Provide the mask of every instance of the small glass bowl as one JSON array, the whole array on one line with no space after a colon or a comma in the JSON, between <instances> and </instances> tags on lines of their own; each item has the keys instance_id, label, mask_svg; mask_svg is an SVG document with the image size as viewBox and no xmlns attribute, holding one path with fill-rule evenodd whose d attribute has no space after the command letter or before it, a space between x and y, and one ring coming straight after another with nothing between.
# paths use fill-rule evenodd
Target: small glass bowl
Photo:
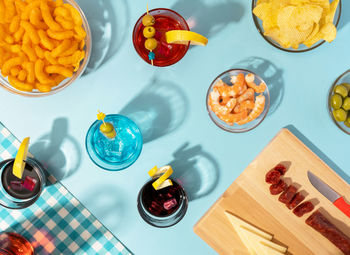
<instances>
[{"instance_id":1,"label":"small glass bowl","mask_svg":"<svg viewBox=\"0 0 350 255\"><path fill-rule=\"evenodd\" d=\"M350 128L345 125L344 122L342 122L336 121L334 117L332 112L333 110L331 106L331 97L333 96L334 92L333 92L336 85L338 85L344 83L349 83L350 85L350 69L348 70L338 77L331 87L329 91L328 96L327 106L329 113L330 117L339 129L346 133L346 134L350 135Z\"/></svg>"},{"instance_id":2,"label":"small glass bowl","mask_svg":"<svg viewBox=\"0 0 350 255\"><path fill-rule=\"evenodd\" d=\"M255 83L259 85L262 81L267 85L260 76L256 75L255 73L248 70L242 69L231 69L224 72L217 76L211 84L208 90L206 98L206 104L207 110L211 119L217 126L226 131L234 133L241 133L249 131L257 127L265 118L269 110L270 104L270 98L269 91L267 86L265 91L262 93L265 97L265 106L263 112L255 119L243 125L235 124L232 126L223 121L219 118L217 116L211 109L209 105L209 96L213 89L213 87L220 79L224 82L229 85L231 84L230 80L231 76L235 75L235 76L242 72L245 75L251 73L255 75Z\"/></svg>"},{"instance_id":3,"label":"small glass bowl","mask_svg":"<svg viewBox=\"0 0 350 255\"><path fill-rule=\"evenodd\" d=\"M303 44L300 44L298 49L291 48L285 48L281 46L281 45L271 38L267 36L264 35L264 29L262 25L262 20L258 18L258 17L254 15L253 10L257 4L257 0L252 0L252 12L253 20L258 31L261 35L268 43L277 48L284 51L294 53L300 53L310 51L316 48L325 43L324 39L320 41L309 47ZM339 23L341 15L342 4L340 0L339 3L337 10L334 18L336 28L337 27Z\"/></svg>"},{"instance_id":4,"label":"small glass bowl","mask_svg":"<svg viewBox=\"0 0 350 255\"><path fill-rule=\"evenodd\" d=\"M54 87L52 89L50 92L41 92L37 90L34 90L30 92L23 91L19 90L14 87L9 83L7 78L0 73L0 86L10 92L15 94L30 97L39 97L51 95L56 93L62 90L67 87L80 77L84 72L87 66L91 53L92 42L91 39L91 33L89 25L85 15L77 3L73 0L64 0L64 2L70 4L79 11L83 21L83 27L86 32L85 45L84 50L85 48L85 58L81 61L78 71L74 72L73 76L62 81L61 83Z\"/></svg>"}]
</instances>

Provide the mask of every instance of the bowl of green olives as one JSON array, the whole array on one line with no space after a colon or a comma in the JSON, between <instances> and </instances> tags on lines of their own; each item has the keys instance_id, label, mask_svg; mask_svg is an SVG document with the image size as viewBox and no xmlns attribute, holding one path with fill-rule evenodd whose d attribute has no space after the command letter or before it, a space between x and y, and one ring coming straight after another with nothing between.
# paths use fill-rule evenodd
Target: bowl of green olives
<instances>
[{"instance_id":1,"label":"bowl of green olives","mask_svg":"<svg viewBox=\"0 0 350 255\"><path fill-rule=\"evenodd\" d=\"M331 118L338 127L344 132L350 135L350 69L337 78L333 84L329 91L328 100L328 108Z\"/></svg>"}]
</instances>

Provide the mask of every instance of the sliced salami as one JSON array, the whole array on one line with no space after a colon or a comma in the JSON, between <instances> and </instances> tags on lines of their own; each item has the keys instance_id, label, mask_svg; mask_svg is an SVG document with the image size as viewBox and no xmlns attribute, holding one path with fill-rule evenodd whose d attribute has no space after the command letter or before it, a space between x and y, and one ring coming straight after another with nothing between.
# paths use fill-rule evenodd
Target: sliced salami
<instances>
[{"instance_id":1,"label":"sliced salami","mask_svg":"<svg viewBox=\"0 0 350 255\"><path fill-rule=\"evenodd\" d=\"M301 217L305 214L310 212L314 209L314 205L309 201L305 201L307 202L304 202L296 207L293 211L293 212L296 216Z\"/></svg>"},{"instance_id":2,"label":"sliced salami","mask_svg":"<svg viewBox=\"0 0 350 255\"><path fill-rule=\"evenodd\" d=\"M279 182L281 175L282 174L278 171L273 169L271 170L266 174L265 179L266 182L272 184L277 184Z\"/></svg>"},{"instance_id":3,"label":"sliced salami","mask_svg":"<svg viewBox=\"0 0 350 255\"><path fill-rule=\"evenodd\" d=\"M317 209L312 215L307 218L305 222L325 237L337 247L346 255L350 255L350 238L347 236L333 224L320 212Z\"/></svg>"},{"instance_id":4,"label":"sliced salami","mask_svg":"<svg viewBox=\"0 0 350 255\"><path fill-rule=\"evenodd\" d=\"M302 202L305 198L300 192L297 192L293 198L290 202L286 204L287 208L291 210L292 209L294 208Z\"/></svg>"},{"instance_id":5,"label":"sliced salami","mask_svg":"<svg viewBox=\"0 0 350 255\"><path fill-rule=\"evenodd\" d=\"M295 186L291 185L280 195L279 200L279 201L286 204L290 202L293 198L297 191L297 188Z\"/></svg>"},{"instance_id":6,"label":"sliced salami","mask_svg":"<svg viewBox=\"0 0 350 255\"><path fill-rule=\"evenodd\" d=\"M283 177L284 173L285 174L287 169L286 168L283 164L279 164L275 166L274 169L275 170L279 171Z\"/></svg>"},{"instance_id":7,"label":"sliced salami","mask_svg":"<svg viewBox=\"0 0 350 255\"><path fill-rule=\"evenodd\" d=\"M270 187L270 193L273 195L277 195L286 190L287 186L287 184L282 180L281 180L276 184L272 184Z\"/></svg>"}]
</instances>

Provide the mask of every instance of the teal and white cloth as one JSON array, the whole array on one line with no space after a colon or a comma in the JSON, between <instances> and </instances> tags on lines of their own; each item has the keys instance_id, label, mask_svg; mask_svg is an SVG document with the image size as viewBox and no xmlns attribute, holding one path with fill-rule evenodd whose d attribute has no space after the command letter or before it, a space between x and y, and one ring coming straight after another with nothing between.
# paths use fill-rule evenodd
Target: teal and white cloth
<instances>
[{"instance_id":1,"label":"teal and white cloth","mask_svg":"<svg viewBox=\"0 0 350 255\"><path fill-rule=\"evenodd\" d=\"M39 199L31 206L22 210L12 210L4 208L0 206L0 231L13 232L19 233L32 243L35 250L36 254L51 254L55 255L62 254L66 255L77 254L83 254L124 255L131 254L125 246L84 207L66 188L51 175L48 175L48 184L43 191ZM0 161L15 157L20 144L13 134L0 123Z\"/></svg>"}]
</instances>

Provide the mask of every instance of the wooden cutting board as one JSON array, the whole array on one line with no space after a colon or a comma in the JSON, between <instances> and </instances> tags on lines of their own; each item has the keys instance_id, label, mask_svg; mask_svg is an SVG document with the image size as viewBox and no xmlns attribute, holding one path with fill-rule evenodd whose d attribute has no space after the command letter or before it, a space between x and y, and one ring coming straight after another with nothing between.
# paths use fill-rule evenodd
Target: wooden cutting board
<instances>
[{"instance_id":1,"label":"wooden cutting board","mask_svg":"<svg viewBox=\"0 0 350 255\"><path fill-rule=\"evenodd\" d=\"M248 251L240 240L224 213L225 210L229 211L265 231L274 235L274 242L282 244L288 247L288 254L303 255L315 254L320 255L332 255L343 254L332 243L306 224L305 219L312 214L307 214L300 218L294 215L285 205L278 201L278 196L270 195L269 186L265 181L265 174L277 164L284 161L291 164L283 179L289 184L294 183L307 195L305 201L310 200L314 203L315 208L319 208L326 217L346 234L350 237L350 219L317 191L308 180L306 171L310 170L316 175L325 181L334 189L341 194L345 195L346 201L350 201L350 186L287 129L282 129L279 133L231 185L194 227L194 232L220 254L249 255Z\"/></svg>"}]
</instances>

